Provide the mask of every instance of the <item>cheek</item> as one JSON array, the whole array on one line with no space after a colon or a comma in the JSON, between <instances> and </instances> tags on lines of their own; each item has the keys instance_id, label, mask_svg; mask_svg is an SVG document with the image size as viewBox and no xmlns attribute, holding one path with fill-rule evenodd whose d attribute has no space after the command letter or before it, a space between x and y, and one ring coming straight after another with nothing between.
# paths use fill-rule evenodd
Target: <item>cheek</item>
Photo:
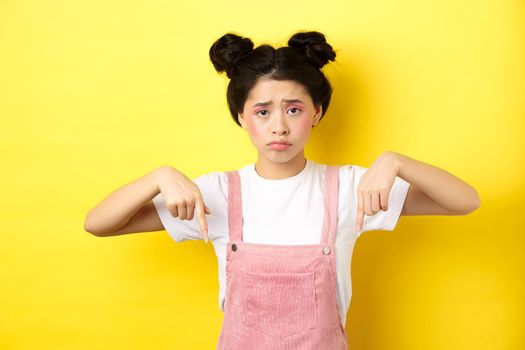
<instances>
[{"instance_id":1,"label":"cheek","mask_svg":"<svg viewBox=\"0 0 525 350\"><path fill-rule=\"evenodd\" d=\"M262 125L259 125L251 120L247 120L247 128L250 135L252 135L252 138L260 138L263 132L262 129Z\"/></svg>"},{"instance_id":2,"label":"cheek","mask_svg":"<svg viewBox=\"0 0 525 350\"><path fill-rule=\"evenodd\" d=\"M303 137L305 137L309 135L311 131L311 122L307 118L303 118L299 120L298 121L295 129L298 136Z\"/></svg>"}]
</instances>

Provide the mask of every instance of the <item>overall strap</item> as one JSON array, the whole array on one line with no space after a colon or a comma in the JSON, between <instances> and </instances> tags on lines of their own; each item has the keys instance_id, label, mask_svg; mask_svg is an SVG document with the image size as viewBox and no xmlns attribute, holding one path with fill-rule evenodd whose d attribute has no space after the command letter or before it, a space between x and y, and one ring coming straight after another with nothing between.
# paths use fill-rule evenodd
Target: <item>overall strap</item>
<instances>
[{"instance_id":1,"label":"overall strap","mask_svg":"<svg viewBox=\"0 0 525 350\"><path fill-rule=\"evenodd\" d=\"M327 165L325 176L324 193L324 216L323 221L321 241L320 243L324 245L335 245L335 239L337 230L338 214L339 183L339 171L340 167L339 165L333 166Z\"/></svg>"},{"instance_id":2,"label":"overall strap","mask_svg":"<svg viewBox=\"0 0 525 350\"><path fill-rule=\"evenodd\" d=\"M324 190L324 213L322 229L321 244L335 244L335 238L337 229L338 213L339 179L339 170L340 166L328 166L326 167ZM226 172L228 179L228 218L229 240L238 242L242 240L242 201L239 172L235 170Z\"/></svg>"},{"instance_id":3,"label":"overall strap","mask_svg":"<svg viewBox=\"0 0 525 350\"><path fill-rule=\"evenodd\" d=\"M240 177L238 172L239 171L235 170L226 172L228 180L228 220L229 242L238 242L242 240L242 200L240 182Z\"/></svg>"}]
</instances>

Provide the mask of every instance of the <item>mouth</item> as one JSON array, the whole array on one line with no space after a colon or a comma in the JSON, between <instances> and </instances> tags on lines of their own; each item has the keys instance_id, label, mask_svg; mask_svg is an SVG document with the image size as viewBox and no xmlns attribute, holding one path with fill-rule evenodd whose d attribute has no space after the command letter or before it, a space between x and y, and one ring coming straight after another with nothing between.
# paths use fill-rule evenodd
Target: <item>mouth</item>
<instances>
[{"instance_id":1,"label":"mouth","mask_svg":"<svg viewBox=\"0 0 525 350\"><path fill-rule=\"evenodd\" d=\"M287 143L289 142L282 140L278 140L280 141L272 141L269 143L267 144L270 145L275 144L290 145L290 143Z\"/></svg>"},{"instance_id":2,"label":"mouth","mask_svg":"<svg viewBox=\"0 0 525 350\"><path fill-rule=\"evenodd\" d=\"M269 148L273 149L274 150L285 150L292 145L286 142L272 142L268 144Z\"/></svg>"}]
</instances>

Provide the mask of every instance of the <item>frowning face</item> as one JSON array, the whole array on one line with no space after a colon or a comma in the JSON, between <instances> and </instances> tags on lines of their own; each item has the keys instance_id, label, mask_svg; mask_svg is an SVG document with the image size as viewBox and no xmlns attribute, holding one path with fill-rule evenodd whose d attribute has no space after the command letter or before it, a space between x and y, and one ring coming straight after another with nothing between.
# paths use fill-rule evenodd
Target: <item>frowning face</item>
<instances>
[{"instance_id":1,"label":"frowning face","mask_svg":"<svg viewBox=\"0 0 525 350\"><path fill-rule=\"evenodd\" d=\"M284 163L289 161L300 154L304 157L304 147L308 140L313 126L317 124L322 114L322 107L315 107L309 94L301 84L290 80L280 81L274 80L260 79L250 92L244 106L243 112L239 114L239 121L242 127L248 131L251 141L261 156L272 162ZM276 141L281 143L271 144Z\"/></svg>"}]
</instances>

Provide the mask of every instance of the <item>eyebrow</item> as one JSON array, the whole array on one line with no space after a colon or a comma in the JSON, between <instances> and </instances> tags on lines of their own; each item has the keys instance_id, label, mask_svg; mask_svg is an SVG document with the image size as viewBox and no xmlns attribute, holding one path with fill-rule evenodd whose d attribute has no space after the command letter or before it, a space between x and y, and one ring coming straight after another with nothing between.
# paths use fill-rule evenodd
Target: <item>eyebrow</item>
<instances>
[{"instance_id":1,"label":"eyebrow","mask_svg":"<svg viewBox=\"0 0 525 350\"><path fill-rule=\"evenodd\" d=\"M302 100L298 99L283 99L280 101L284 102L289 103L304 103ZM253 105L253 107L264 106L271 105L272 103L271 101L268 101L264 102L260 102Z\"/></svg>"}]
</instances>

